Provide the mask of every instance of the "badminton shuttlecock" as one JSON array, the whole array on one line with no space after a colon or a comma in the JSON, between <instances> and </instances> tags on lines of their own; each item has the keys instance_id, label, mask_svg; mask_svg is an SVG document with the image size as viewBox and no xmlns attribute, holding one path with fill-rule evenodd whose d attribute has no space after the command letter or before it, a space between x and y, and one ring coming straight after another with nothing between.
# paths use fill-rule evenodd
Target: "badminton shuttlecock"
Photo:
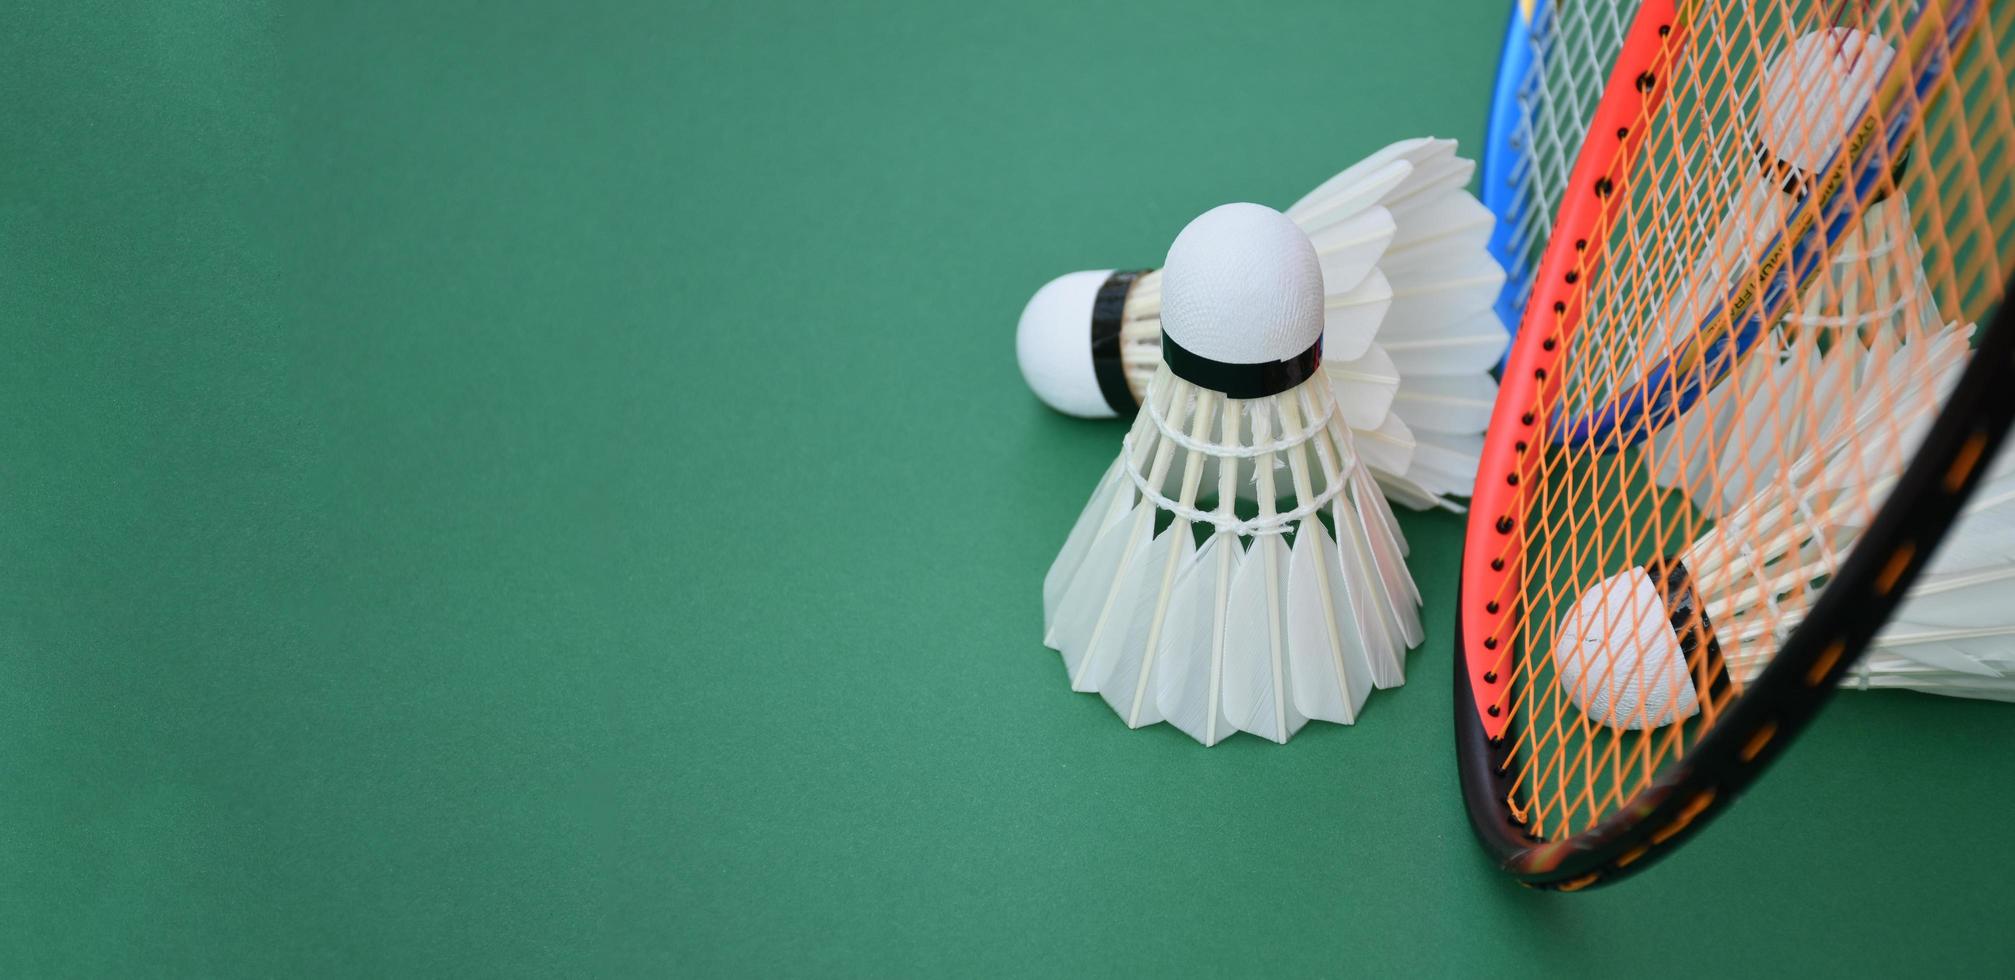
<instances>
[{"instance_id":1,"label":"badminton shuttlecock","mask_svg":"<svg viewBox=\"0 0 2015 980\"><path fill-rule=\"evenodd\" d=\"M1737 369L1651 438L1654 480L1661 486L1687 491L1697 507L1706 512L1738 506L1769 473L1762 457L1788 445L1795 434L1814 430L1820 416L1851 395L1847 373L1855 363L1845 356L1827 361L1829 371L1815 369L1823 349L1871 348L1883 351L1907 338L1924 337L1945 327L1922 266L1922 257L1904 199L1899 196L1872 204L1862 219L1846 231L1826 266L1814 277L1798 308L1761 339ZM1782 410L1744 412L1743 406L1773 405Z\"/></svg>"},{"instance_id":2,"label":"badminton shuttlecock","mask_svg":"<svg viewBox=\"0 0 2015 980\"><path fill-rule=\"evenodd\" d=\"M1505 275L1485 248L1495 219L1466 189L1474 164L1456 155L1454 141L1423 138L1392 144L1325 182L1285 212L1314 244L1323 276L1324 371L1338 410L1354 434L1363 459L1394 501L1418 508L1448 503L1447 495L1469 493L1496 387L1490 373L1509 340L1492 307ZM1076 272L1048 283L1028 302L1017 328L1017 354L1025 379L1043 401L1062 412L1091 418L1133 414L1159 369L1165 287L1162 272Z\"/></svg>"},{"instance_id":3,"label":"badminton shuttlecock","mask_svg":"<svg viewBox=\"0 0 2015 980\"><path fill-rule=\"evenodd\" d=\"M1954 326L1911 336L1892 332L1821 348L1812 342L1783 345L1745 380L1744 410L1703 411L1705 428L1693 437L1699 447L1772 445L1792 451L1723 454L1732 493L1696 493L1696 500L1719 520L1680 555L1614 575L1584 592L1562 618L1553 646L1557 680L1581 711L1602 724L1627 729L1657 728L1694 715L1709 677L1707 644L1716 645L1732 682L1747 683L1763 666L1847 554L1908 461L1968 355L1968 333ZM1944 694L2015 700L2015 462L2005 457L1990 471L1940 549L1845 685L1908 688Z\"/></svg>"},{"instance_id":4,"label":"badminton shuttlecock","mask_svg":"<svg viewBox=\"0 0 2015 980\"><path fill-rule=\"evenodd\" d=\"M1762 75L1754 133L1755 151L1732 184L1710 182L1699 190L1707 200L1726 200L1722 215L1677 294L1681 297L1650 331L1633 341L1629 377L1643 377L1669 356L1681 338L1691 337L1700 322L1727 300L1732 288L1755 269L1794 211L1811 193L1867 107L1895 54L1881 38L1863 31L1843 27L1807 33L1773 56ZM1836 261L1861 262L1886 260L1871 253L1870 236L1894 245L1910 236L1907 214L1899 200L1871 203L1834 249ZM1804 294L1814 303L1855 297L1808 288ZM1824 309L1807 309L1808 316L1825 319ZM1871 222L1883 227L1873 230L1863 227ZM1724 199L1717 190L1730 187Z\"/></svg>"},{"instance_id":5,"label":"badminton shuttlecock","mask_svg":"<svg viewBox=\"0 0 2015 980\"><path fill-rule=\"evenodd\" d=\"M1046 642L1061 652L1074 691L1097 691L1131 728L1166 720L1208 746L1241 729L1283 743L1311 718L1353 724L1371 688L1403 683L1405 651L1421 640L1418 593L1405 567L1402 536L1344 420L1333 386L1319 372L1325 354L1323 268L1307 237L1285 216L1256 204L1218 207L1193 221L1173 243L1162 277L1161 360L1118 458L1100 482L1044 581Z\"/></svg>"}]
</instances>

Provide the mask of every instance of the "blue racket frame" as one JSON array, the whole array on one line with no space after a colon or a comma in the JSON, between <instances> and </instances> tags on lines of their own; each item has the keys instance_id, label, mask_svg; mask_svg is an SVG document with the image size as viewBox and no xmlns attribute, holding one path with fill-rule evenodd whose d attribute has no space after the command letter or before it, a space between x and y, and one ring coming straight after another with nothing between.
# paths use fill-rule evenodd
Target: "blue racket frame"
<instances>
[{"instance_id":1,"label":"blue racket frame","mask_svg":"<svg viewBox=\"0 0 2015 980\"><path fill-rule=\"evenodd\" d=\"M1482 201L1497 219L1488 245L1490 253L1506 271L1506 278L1495 307L1500 320L1515 337L1534 270L1528 267L1525 255L1516 246L1514 237L1525 207L1535 206L1521 196L1518 179L1525 162L1525 149L1519 132L1524 116L1519 92L1534 59L1533 33L1536 18L1544 16L1545 0L1513 0L1505 33L1489 110L1486 140L1482 156Z\"/></svg>"}]
</instances>

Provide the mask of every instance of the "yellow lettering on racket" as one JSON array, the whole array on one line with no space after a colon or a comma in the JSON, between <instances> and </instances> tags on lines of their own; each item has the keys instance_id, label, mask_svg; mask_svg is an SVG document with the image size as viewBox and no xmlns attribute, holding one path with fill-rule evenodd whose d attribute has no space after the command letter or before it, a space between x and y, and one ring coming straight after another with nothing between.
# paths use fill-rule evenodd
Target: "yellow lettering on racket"
<instances>
[{"instance_id":1,"label":"yellow lettering on racket","mask_svg":"<svg viewBox=\"0 0 2015 980\"><path fill-rule=\"evenodd\" d=\"M1845 184L1850 162L1860 154L1877 131L1879 120L1874 112L1865 115L1848 142L1845 151L1829 170L1817 194L1813 195L1784 234L1758 264L1754 275L1744 280L1725 312L1701 332L1709 341L1726 332L1745 317L1760 295L1758 284L1769 282L1783 264L1793 243L1802 240L1818 220L1821 213Z\"/></svg>"}]
</instances>

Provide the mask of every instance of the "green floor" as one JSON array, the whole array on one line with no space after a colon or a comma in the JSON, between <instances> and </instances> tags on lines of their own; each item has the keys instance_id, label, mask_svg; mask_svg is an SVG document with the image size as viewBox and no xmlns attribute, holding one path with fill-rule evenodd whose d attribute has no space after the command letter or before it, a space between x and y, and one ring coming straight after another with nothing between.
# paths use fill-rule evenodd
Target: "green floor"
<instances>
[{"instance_id":1,"label":"green floor","mask_svg":"<svg viewBox=\"0 0 2015 980\"><path fill-rule=\"evenodd\" d=\"M1478 972L1987 972L2015 961L2015 706L1849 694L1748 798L1671 861L1616 889L1574 896L1527 894L1489 868L1464 824L1449 748L1450 601L1460 520L1407 516L1430 630L1405 689L1378 695L1356 729L1313 726L1284 748L1244 737L1205 751L1169 728L1127 732L1097 697L1072 694L1040 635L1039 579L1122 432L1049 415L1020 386L1010 336L1021 302L1048 276L1074 268L1154 264L1187 218L1231 198L1281 205L1357 156L1403 135L1480 136L1503 10L1500 3L905 5L582 3L327 3L322 13L211 3L30 3L0 19L0 849L0 975L461 975Z\"/></svg>"}]
</instances>

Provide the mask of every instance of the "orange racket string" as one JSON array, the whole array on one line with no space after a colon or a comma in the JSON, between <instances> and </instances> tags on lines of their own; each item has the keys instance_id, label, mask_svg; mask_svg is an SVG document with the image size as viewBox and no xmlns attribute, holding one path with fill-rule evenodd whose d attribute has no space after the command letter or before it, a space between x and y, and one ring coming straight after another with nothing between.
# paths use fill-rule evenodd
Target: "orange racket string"
<instances>
[{"instance_id":1,"label":"orange racket string","mask_svg":"<svg viewBox=\"0 0 2015 980\"><path fill-rule=\"evenodd\" d=\"M1549 840L1588 830L1633 799L1713 726L1836 569L1907 457L1905 442L1935 410L1954 349L1938 338L1983 318L1998 300L2010 253L2015 117L2003 44L2015 7L1977 11L1963 45L1947 50L1947 5L1888 2L1813 3L1694 0L1678 6L1685 40L1663 63L1665 94L1629 124L1636 151L1618 153L1600 179L1620 190L1603 198L1570 301L1526 318L1566 350L1536 388L1505 512L1520 527L1476 559L1517 567L1485 595L1488 611L1510 610L1475 652L1508 682L1507 801L1530 835ZM1777 300L1745 356L1716 361L1706 345L1734 327L1728 315L1702 324L1706 308L1731 296L1761 304L1775 264L1794 261L1787 249L1758 253L1749 242L1794 234L1800 223L1829 218L1842 212L1847 231L1797 270L1812 269L1801 292ZM1656 384L1673 405L1690 384L1701 392L1677 418L1641 411L1598 445L1554 446L1547 424L1557 410L1580 416L1644 386L1648 368L1670 350L1679 358ZM1646 611L1594 587L1609 577L1672 558L1687 566L1698 607L1643 629ZM1909 119L1900 155L1872 143L1879 176L1863 193L1843 184L1851 161L1814 173L1807 148L1866 139L1864 109L1878 120ZM1554 642L1568 625L1607 630L1598 655L1568 683ZM1587 709L1596 697L1631 689L1636 700L1612 719ZM1676 669L1653 675L1647 666L1684 641ZM1886 400L1872 413L1841 402L1871 390ZM1943 70L1921 97L1911 81L1935 63ZM1655 714L1690 698L1692 711L1680 719ZM1605 68L1566 70L1567 77L1602 78Z\"/></svg>"}]
</instances>

